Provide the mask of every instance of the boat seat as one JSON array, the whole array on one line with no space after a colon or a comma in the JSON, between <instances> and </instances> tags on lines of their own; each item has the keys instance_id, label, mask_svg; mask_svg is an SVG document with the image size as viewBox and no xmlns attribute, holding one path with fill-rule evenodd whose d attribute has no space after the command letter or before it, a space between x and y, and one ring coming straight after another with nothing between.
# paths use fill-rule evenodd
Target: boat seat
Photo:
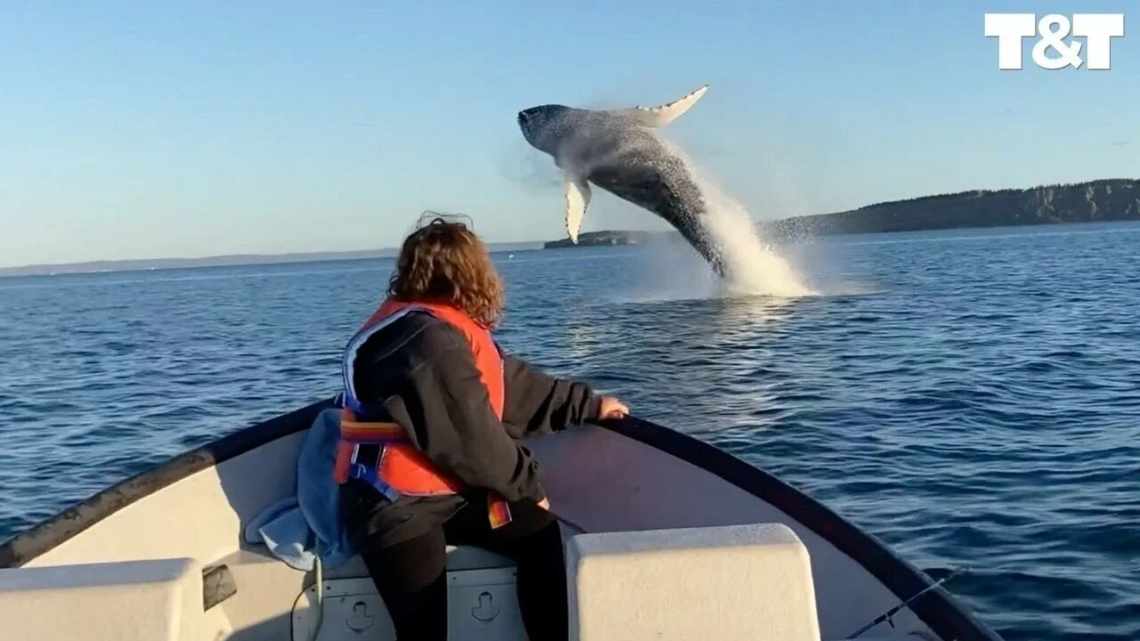
<instances>
[{"instance_id":1,"label":"boat seat","mask_svg":"<svg viewBox=\"0 0 1140 641\"><path fill-rule=\"evenodd\" d=\"M690 641L694 639L715 639L719 641L820 641L820 633L808 550L791 529L782 524L747 525L625 532L581 534L571 538L567 546L571 631L571 641L609 641L613 639L652 639L656 641Z\"/></svg>"},{"instance_id":2,"label":"boat seat","mask_svg":"<svg viewBox=\"0 0 1140 641\"><path fill-rule=\"evenodd\" d=\"M191 559L163 559L123 562L6 569L0 571L0 620L4 621L4 639L82 639L94 641L197 641L201 639L204 626L203 605L203 576L201 567Z\"/></svg>"},{"instance_id":3,"label":"boat seat","mask_svg":"<svg viewBox=\"0 0 1140 641\"><path fill-rule=\"evenodd\" d=\"M239 550L216 561L215 565L226 565L237 590L234 597L221 602L215 610L222 610L233 630L248 630L233 637L242 641L289 637L301 623L288 615L291 608L297 616L307 610L315 593L312 585L314 573L295 570L273 556L263 546L245 546ZM352 616L358 595L365 601L369 614L382 608L363 560L357 556L337 568L324 568L324 586L328 604L327 620L337 620L341 615ZM474 546L448 546L447 565L450 578L457 579L513 569L515 564L511 559ZM344 613L336 609L342 606L348 609ZM277 619L283 609L287 616ZM306 638L301 631L296 638ZM248 631L257 629L257 634Z\"/></svg>"},{"instance_id":4,"label":"boat seat","mask_svg":"<svg viewBox=\"0 0 1140 641\"><path fill-rule=\"evenodd\" d=\"M517 601L515 564L511 559L474 546L447 546L448 638L463 641L521 638L522 623ZM345 638L387 641L395 638L391 621L362 560L357 557L347 564L324 573L320 640ZM317 594L313 586L308 586L297 599L292 610L292 639L309 639L316 621ZM334 630L351 631L351 635L335 636Z\"/></svg>"}]
</instances>

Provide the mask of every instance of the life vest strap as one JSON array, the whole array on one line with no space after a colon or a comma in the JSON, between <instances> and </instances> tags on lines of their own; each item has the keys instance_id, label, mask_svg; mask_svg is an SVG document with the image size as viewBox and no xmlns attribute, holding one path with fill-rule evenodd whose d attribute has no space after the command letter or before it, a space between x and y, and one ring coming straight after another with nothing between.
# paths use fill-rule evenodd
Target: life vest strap
<instances>
[{"instance_id":1,"label":"life vest strap","mask_svg":"<svg viewBox=\"0 0 1140 641\"><path fill-rule=\"evenodd\" d=\"M388 444L399 443L409 443L410 441L404 428L395 422L367 422L358 420L353 412L346 408L341 412L340 433L340 439L354 443Z\"/></svg>"}]
</instances>

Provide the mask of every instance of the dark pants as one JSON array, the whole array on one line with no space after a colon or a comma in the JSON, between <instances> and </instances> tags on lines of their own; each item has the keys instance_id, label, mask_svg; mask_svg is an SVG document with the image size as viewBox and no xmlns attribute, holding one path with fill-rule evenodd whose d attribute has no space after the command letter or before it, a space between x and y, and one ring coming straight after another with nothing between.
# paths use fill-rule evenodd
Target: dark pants
<instances>
[{"instance_id":1,"label":"dark pants","mask_svg":"<svg viewBox=\"0 0 1140 641\"><path fill-rule=\"evenodd\" d=\"M566 577L561 537L557 521L550 513L531 502L510 503L512 522L497 529L490 529L484 501L472 500L447 520L428 529L427 533L390 545L377 536L369 537L361 547L361 554L392 618L399 641L445 641L447 636L446 544L476 545L514 559L517 564L517 593L524 625L531 641L565 641L568 637Z\"/></svg>"}]
</instances>

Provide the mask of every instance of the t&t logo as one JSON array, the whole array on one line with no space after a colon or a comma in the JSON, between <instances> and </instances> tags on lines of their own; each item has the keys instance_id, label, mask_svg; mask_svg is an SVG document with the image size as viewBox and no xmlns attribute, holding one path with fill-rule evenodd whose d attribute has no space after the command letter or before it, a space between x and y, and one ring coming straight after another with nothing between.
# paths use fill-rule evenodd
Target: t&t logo
<instances>
[{"instance_id":1,"label":"t&t logo","mask_svg":"<svg viewBox=\"0 0 1140 641\"><path fill-rule=\"evenodd\" d=\"M1080 68L1084 62L1087 69L1110 70L1112 38L1124 37L1124 14L1073 14L1071 18L1058 14L1045 15L1038 21L1036 15L1026 13L1010 14L986 13L985 18L985 36L998 38L998 67L1004 70L1021 70L1023 63L1022 39L1040 36L1032 50L1032 60L1041 68L1052 70L1067 68ZM1085 58L1081 57L1083 45L1085 49Z\"/></svg>"}]
</instances>

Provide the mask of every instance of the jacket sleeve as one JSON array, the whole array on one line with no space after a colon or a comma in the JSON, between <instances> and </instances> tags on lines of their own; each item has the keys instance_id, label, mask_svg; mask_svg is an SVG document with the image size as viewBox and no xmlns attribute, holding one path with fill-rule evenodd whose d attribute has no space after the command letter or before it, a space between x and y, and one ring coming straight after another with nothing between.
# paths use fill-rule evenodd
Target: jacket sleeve
<instances>
[{"instance_id":1,"label":"jacket sleeve","mask_svg":"<svg viewBox=\"0 0 1140 641\"><path fill-rule=\"evenodd\" d=\"M390 408L397 414L403 409L413 425L418 446L428 458L444 472L453 476L468 486L495 491L510 501L525 499L538 501L546 497L540 483L538 464L531 451L512 439L491 408L487 391L481 380L469 347L457 336L445 338L444 345L437 339L430 350L431 358L416 368L410 379L411 388L399 399L404 408Z\"/></svg>"},{"instance_id":2,"label":"jacket sleeve","mask_svg":"<svg viewBox=\"0 0 1140 641\"><path fill-rule=\"evenodd\" d=\"M504 372L506 396L504 422L523 427L529 433L559 431L570 425L597 418L600 411L600 399L587 384L551 377L517 358L504 356Z\"/></svg>"}]
</instances>

